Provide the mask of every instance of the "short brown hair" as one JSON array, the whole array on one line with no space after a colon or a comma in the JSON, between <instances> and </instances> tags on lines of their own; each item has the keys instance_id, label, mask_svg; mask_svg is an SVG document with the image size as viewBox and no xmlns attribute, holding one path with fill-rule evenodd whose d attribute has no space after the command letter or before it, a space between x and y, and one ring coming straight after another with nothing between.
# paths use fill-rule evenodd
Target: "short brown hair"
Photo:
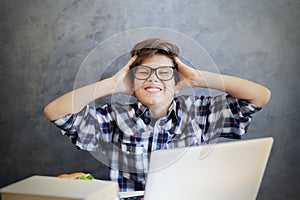
<instances>
[{"instance_id":1,"label":"short brown hair","mask_svg":"<svg viewBox=\"0 0 300 200\"><path fill-rule=\"evenodd\" d=\"M170 58L173 62L174 65L176 69L175 76L174 76L177 83L179 80L179 76L177 73L177 65L175 61L175 56L176 58L179 54L179 48L177 44L169 40L165 40L158 38L150 38L136 44L132 49L130 52L132 57L136 55L137 55L137 57L136 61L132 64L131 68L141 64L144 60L157 54L161 54L166 56Z\"/></svg>"}]
</instances>

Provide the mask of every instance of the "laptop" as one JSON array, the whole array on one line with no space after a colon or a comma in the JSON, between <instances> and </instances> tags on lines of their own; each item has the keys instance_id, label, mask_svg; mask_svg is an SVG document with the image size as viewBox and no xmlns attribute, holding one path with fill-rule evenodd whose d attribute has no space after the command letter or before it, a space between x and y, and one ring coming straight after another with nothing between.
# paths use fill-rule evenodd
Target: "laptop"
<instances>
[{"instance_id":1,"label":"laptop","mask_svg":"<svg viewBox=\"0 0 300 200\"><path fill-rule=\"evenodd\" d=\"M173 149L156 151L151 154L150 164L149 169L144 196L144 200L155 200L160 199L169 200L180 200L184 199L195 200L203 199L204 200L252 200L256 199L267 163L273 143L273 137L264 138L212 144L194 147Z\"/></svg>"}]
</instances>

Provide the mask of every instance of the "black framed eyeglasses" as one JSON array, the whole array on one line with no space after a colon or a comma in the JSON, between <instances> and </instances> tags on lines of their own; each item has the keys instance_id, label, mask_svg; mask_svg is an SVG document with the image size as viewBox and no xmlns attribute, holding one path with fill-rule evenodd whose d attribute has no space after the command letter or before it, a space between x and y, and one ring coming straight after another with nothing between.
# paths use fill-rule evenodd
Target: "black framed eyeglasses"
<instances>
[{"instance_id":1,"label":"black framed eyeglasses","mask_svg":"<svg viewBox=\"0 0 300 200\"><path fill-rule=\"evenodd\" d=\"M140 66L135 66L133 70L134 70L134 77L139 80L144 80L148 79L151 75L154 70L156 76L159 80L166 81L171 80L174 76L174 71L175 67L171 66L161 66L157 68L152 68L148 66L142 65L138 65Z\"/></svg>"}]
</instances>

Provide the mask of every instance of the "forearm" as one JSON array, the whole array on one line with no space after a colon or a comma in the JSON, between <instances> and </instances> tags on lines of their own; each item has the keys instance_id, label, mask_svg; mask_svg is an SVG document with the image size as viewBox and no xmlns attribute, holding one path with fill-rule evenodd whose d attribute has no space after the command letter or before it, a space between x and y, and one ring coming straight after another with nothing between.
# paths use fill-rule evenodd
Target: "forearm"
<instances>
[{"instance_id":1,"label":"forearm","mask_svg":"<svg viewBox=\"0 0 300 200\"><path fill-rule=\"evenodd\" d=\"M114 84L111 78L108 78L96 83L77 89L70 92L56 99L50 103L45 107L44 112L45 115L50 121L55 120L68 114L72 114L77 113L85 106L89 104L91 102L97 99L108 95L113 93L114 88Z\"/></svg>"},{"instance_id":2,"label":"forearm","mask_svg":"<svg viewBox=\"0 0 300 200\"><path fill-rule=\"evenodd\" d=\"M256 105L260 107L266 104L269 100L271 95L270 90L263 86L254 82L240 78L232 76L218 74L204 71L202 71L198 74L201 76L199 83L200 83L201 87L205 87L225 92L236 98L247 100Z\"/></svg>"}]
</instances>

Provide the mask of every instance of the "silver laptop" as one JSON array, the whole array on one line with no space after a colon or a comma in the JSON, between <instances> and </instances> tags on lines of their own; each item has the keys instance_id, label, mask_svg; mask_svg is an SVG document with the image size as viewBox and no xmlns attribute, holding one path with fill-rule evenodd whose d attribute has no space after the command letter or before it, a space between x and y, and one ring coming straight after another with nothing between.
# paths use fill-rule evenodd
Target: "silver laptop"
<instances>
[{"instance_id":1,"label":"silver laptop","mask_svg":"<svg viewBox=\"0 0 300 200\"><path fill-rule=\"evenodd\" d=\"M256 199L266 166L273 142L273 138L268 138L256 139L222 143L193 147L157 151L152 153L150 161L149 173L147 179L145 193L145 200L169 199L176 200L188 199L191 200L246 200L252 200Z\"/></svg>"}]
</instances>

